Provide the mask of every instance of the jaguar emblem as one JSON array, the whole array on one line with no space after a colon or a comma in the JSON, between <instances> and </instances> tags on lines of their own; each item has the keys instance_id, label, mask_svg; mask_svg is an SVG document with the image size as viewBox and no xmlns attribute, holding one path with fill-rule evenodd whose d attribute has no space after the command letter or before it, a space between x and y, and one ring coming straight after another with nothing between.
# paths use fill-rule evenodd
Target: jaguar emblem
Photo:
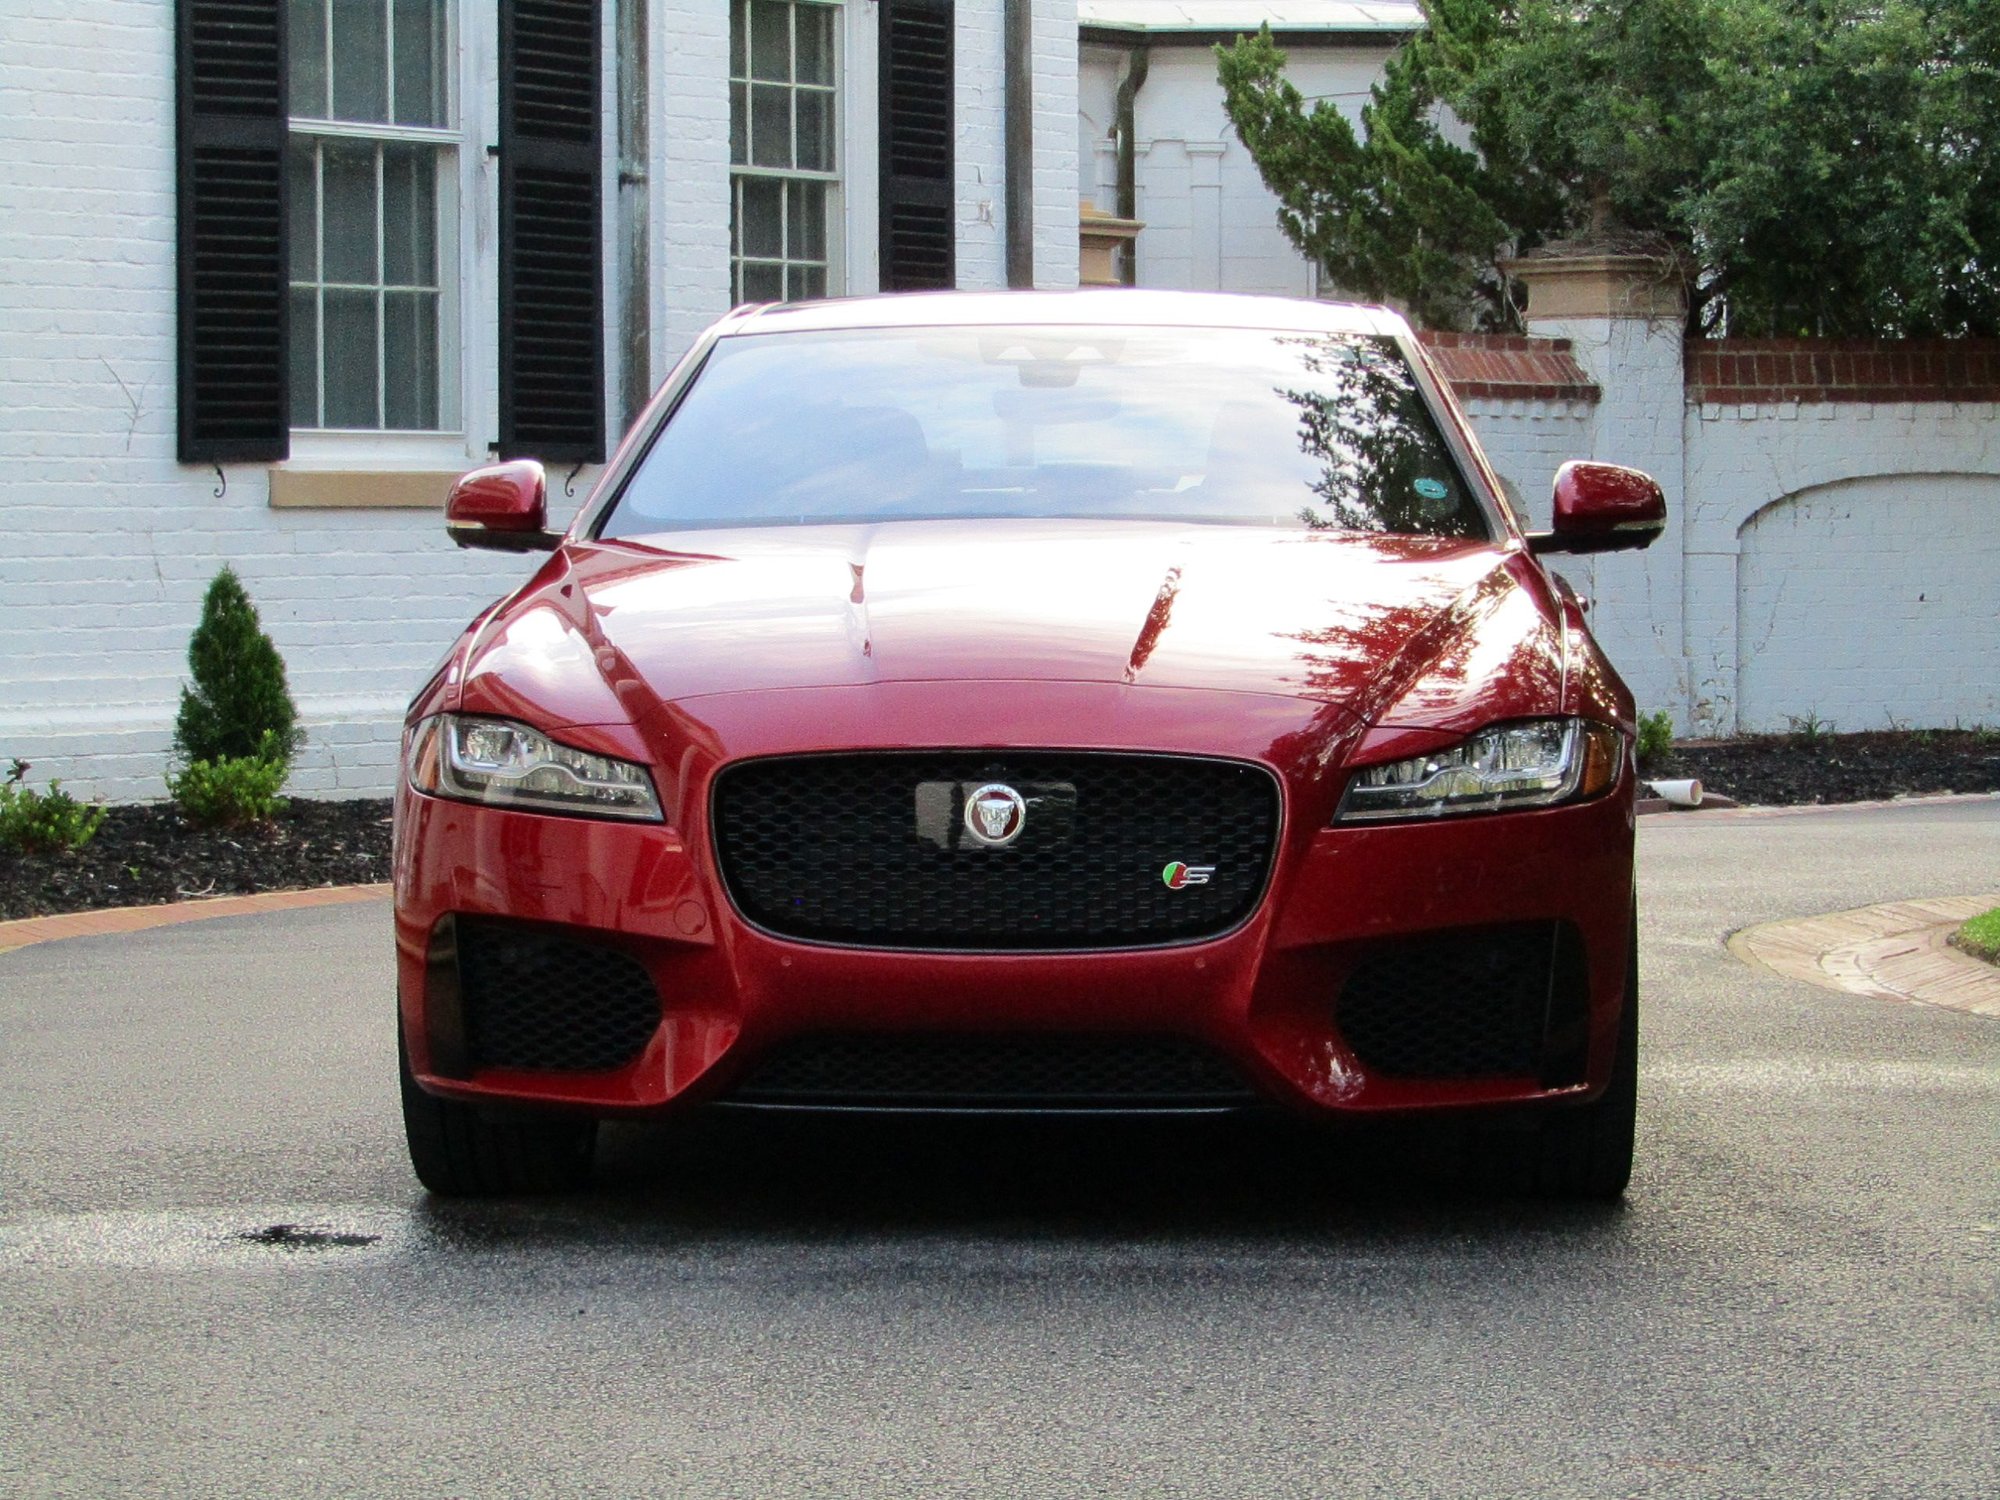
<instances>
[{"instance_id":1,"label":"jaguar emblem","mask_svg":"<svg viewBox=\"0 0 2000 1500\"><path fill-rule=\"evenodd\" d=\"M1002 847L1016 841L1025 826L1027 805L1022 795L1012 787L999 783L990 783L978 787L966 799L964 817L965 830L975 842L988 847Z\"/></svg>"}]
</instances>

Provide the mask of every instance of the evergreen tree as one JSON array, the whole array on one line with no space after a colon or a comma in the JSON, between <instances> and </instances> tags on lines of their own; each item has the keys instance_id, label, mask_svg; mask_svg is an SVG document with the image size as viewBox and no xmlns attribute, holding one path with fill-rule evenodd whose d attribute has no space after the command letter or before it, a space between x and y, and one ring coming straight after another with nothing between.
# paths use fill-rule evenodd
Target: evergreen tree
<instances>
[{"instance_id":1,"label":"evergreen tree","mask_svg":"<svg viewBox=\"0 0 2000 1500\"><path fill-rule=\"evenodd\" d=\"M257 612L235 571L225 565L207 589L199 622L191 638L188 657L193 683L183 688L174 742L183 763L252 757L290 759L303 740L296 707L289 691L283 662L272 640L262 630Z\"/></svg>"},{"instance_id":2,"label":"evergreen tree","mask_svg":"<svg viewBox=\"0 0 2000 1500\"><path fill-rule=\"evenodd\" d=\"M1392 57L1356 129L1328 102L1306 107L1268 30L1217 51L1227 113L1280 203L1280 227L1345 290L1400 304L1430 326L1508 325L1515 317L1501 261L1557 239L1653 253L1688 276L1691 332L1752 334L1917 336L2000 333L2000 272L1993 260L2000 223L2000 3L1960 0L1421 0L1427 25Z\"/></svg>"}]
</instances>

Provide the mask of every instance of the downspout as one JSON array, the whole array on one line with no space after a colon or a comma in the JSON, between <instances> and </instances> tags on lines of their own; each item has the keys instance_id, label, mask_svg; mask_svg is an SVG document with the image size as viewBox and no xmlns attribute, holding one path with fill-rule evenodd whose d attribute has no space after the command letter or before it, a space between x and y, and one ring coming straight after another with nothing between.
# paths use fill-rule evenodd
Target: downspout
<instances>
[{"instance_id":1,"label":"downspout","mask_svg":"<svg viewBox=\"0 0 2000 1500\"><path fill-rule=\"evenodd\" d=\"M1004 11L1004 172L1005 252L1007 283L1010 288L1032 288L1035 283L1033 206L1034 184L1032 68L1032 0L1006 0Z\"/></svg>"},{"instance_id":2,"label":"downspout","mask_svg":"<svg viewBox=\"0 0 2000 1500\"><path fill-rule=\"evenodd\" d=\"M620 432L630 425L652 394L651 353L651 294L648 159L649 67L648 0L618 0L616 9L617 189L618 258L621 314L618 341Z\"/></svg>"},{"instance_id":3,"label":"downspout","mask_svg":"<svg viewBox=\"0 0 2000 1500\"><path fill-rule=\"evenodd\" d=\"M1130 49L1126 71L1118 86L1116 101L1117 157L1116 212L1121 219L1137 220L1135 98L1148 77L1150 49L1142 41ZM1126 286L1137 285L1136 241L1125 246L1120 269L1121 279Z\"/></svg>"}]
</instances>

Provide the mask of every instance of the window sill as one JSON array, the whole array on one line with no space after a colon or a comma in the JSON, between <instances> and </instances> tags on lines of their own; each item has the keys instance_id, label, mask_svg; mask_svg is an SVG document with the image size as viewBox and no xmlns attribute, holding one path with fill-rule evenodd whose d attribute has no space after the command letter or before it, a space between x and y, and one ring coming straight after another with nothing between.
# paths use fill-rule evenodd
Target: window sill
<instances>
[{"instance_id":1,"label":"window sill","mask_svg":"<svg viewBox=\"0 0 2000 1500\"><path fill-rule=\"evenodd\" d=\"M458 469L420 470L403 469L341 470L273 467L269 472L269 506L274 509L424 509L442 512L451 486L463 471Z\"/></svg>"}]
</instances>

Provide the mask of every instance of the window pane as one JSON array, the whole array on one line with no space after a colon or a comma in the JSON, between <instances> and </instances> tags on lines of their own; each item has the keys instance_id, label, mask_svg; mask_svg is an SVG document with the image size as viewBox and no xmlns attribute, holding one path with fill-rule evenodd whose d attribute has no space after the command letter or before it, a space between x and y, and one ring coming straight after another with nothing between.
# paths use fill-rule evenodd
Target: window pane
<instances>
[{"instance_id":1,"label":"window pane","mask_svg":"<svg viewBox=\"0 0 2000 1500\"><path fill-rule=\"evenodd\" d=\"M815 182L793 182L788 184L788 220L789 242L787 254L791 259L817 261L825 259L826 184Z\"/></svg>"},{"instance_id":2,"label":"window pane","mask_svg":"<svg viewBox=\"0 0 2000 1500\"><path fill-rule=\"evenodd\" d=\"M333 116L338 119L363 122L387 121L387 27L383 0L331 0L333 25Z\"/></svg>"},{"instance_id":3,"label":"window pane","mask_svg":"<svg viewBox=\"0 0 2000 1500\"><path fill-rule=\"evenodd\" d=\"M427 430L437 428L438 365L437 358L437 298L434 293L389 292L384 300L384 367L386 422L388 428Z\"/></svg>"},{"instance_id":4,"label":"window pane","mask_svg":"<svg viewBox=\"0 0 2000 1500\"><path fill-rule=\"evenodd\" d=\"M730 73L732 78L747 78L747 47L746 26L747 0L731 0L731 50Z\"/></svg>"},{"instance_id":5,"label":"window pane","mask_svg":"<svg viewBox=\"0 0 2000 1500\"><path fill-rule=\"evenodd\" d=\"M798 8L796 31L797 53L797 80L802 83L833 84L833 7L817 5L803 5Z\"/></svg>"},{"instance_id":6,"label":"window pane","mask_svg":"<svg viewBox=\"0 0 2000 1500\"><path fill-rule=\"evenodd\" d=\"M444 14L443 0L393 0L394 48L394 120L404 124L441 127L447 124L442 69Z\"/></svg>"},{"instance_id":7,"label":"window pane","mask_svg":"<svg viewBox=\"0 0 2000 1500\"><path fill-rule=\"evenodd\" d=\"M314 281L318 275L318 212L314 149L310 142L294 139L288 142L287 158L288 224L290 244L290 278L295 281Z\"/></svg>"},{"instance_id":8,"label":"window pane","mask_svg":"<svg viewBox=\"0 0 2000 1500\"><path fill-rule=\"evenodd\" d=\"M329 290L325 294L326 426L337 428L375 428L380 425L377 410L377 327L376 296L373 292Z\"/></svg>"},{"instance_id":9,"label":"window pane","mask_svg":"<svg viewBox=\"0 0 2000 1500\"><path fill-rule=\"evenodd\" d=\"M790 6L778 0L751 0L751 76L758 79L784 81L790 79Z\"/></svg>"},{"instance_id":10,"label":"window pane","mask_svg":"<svg viewBox=\"0 0 2000 1500\"><path fill-rule=\"evenodd\" d=\"M437 286L436 213L436 185L437 155L432 148L385 145L383 149L383 214L384 282L393 285L432 287Z\"/></svg>"},{"instance_id":11,"label":"window pane","mask_svg":"<svg viewBox=\"0 0 2000 1500\"><path fill-rule=\"evenodd\" d=\"M791 142L790 89L780 86L754 84L751 88L751 160L754 165L770 167L792 167Z\"/></svg>"},{"instance_id":12,"label":"window pane","mask_svg":"<svg viewBox=\"0 0 2000 1500\"><path fill-rule=\"evenodd\" d=\"M323 148L323 184L325 223L325 278L328 282L373 283L377 280L376 239L376 149L372 147L327 143Z\"/></svg>"},{"instance_id":13,"label":"window pane","mask_svg":"<svg viewBox=\"0 0 2000 1500\"><path fill-rule=\"evenodd\" d=\"M781 301L784 297L784 279L782 266L774 264L747 262L742 267L743 282L742 299L746 301Z\"/></svg>"},{"instance_id":14,"label":"window pane","mask_svg":"<svg viewBox=\"0 0 2000 1500\"><path fill-rule=\"evenodd\" d=\"M828 171L833 170L833 94L827 91L799 90L796 97L797 121L797 164L801 169Z\"/></svg>"},{"instance_id":15,"label":"window pane","mask_svg":"<svg viewBox=\"0 0 2000 1500\"><path fill-rule=\"evenodd\" d=\"M787 298L794 301L814 299L825 296L825 272L823 267L795 265L789 268L787 276Z\"/></svg>"},{"instance_id":16,"label":"window pane","mask_svg":"<svg viewBox=\"0 0 2000 1500\"><path fill-rule=\"evenodd\" d=\"M732 84L730 89L731 99L731 133L730 158L732 165L743 165L748 163L747 145L748 131L746 90L743 84Z\"/></svg>"},{"instance_id":17,"label":"window pane","mask_svg":"<svg viewBox=\"0 0 2000 1500\"><path fill-rule=\"evenodd\" d=\"M785 254L782 226L782 201L785 184L775 179L746 178L741 180L743 219L739 237L742 254L748 256L778 258Z\"/></svg>"},{"instance_id":18,"label":"window pane","mask_svg":"<svg viewBox=\"0 0 2000 1500\"><path fill-rule=\"evenodd\" d=\"M291 295L291 319L289 332L290 386L290 426L309 428L319 426L318 405L318 374L319 340L317 292L310 288L294 289Z\"/></svg>"},{"instance_id":19,"label":"window pane","mask_svg":"<svg viewBox=\"0 0 2000 1500\"><path fill-rule=\"evenodd\" d=\"M288 108L290 115L323 119L327 112L327 93L325 19L326 0L290 0L287 18L286 43L289 75Z\"/></svg>"}]
</instances>

